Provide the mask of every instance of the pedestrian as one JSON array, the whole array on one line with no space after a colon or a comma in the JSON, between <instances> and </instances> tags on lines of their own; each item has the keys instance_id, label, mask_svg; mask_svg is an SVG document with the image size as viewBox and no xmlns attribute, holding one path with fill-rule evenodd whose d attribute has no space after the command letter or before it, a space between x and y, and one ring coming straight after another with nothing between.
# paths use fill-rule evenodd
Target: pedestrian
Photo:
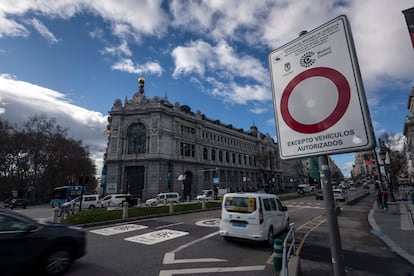
<instances>
[{"instance_id":1,"label":"pedestrian","mask_svg":"<svg viewBox=\"0 0 414 276\"><path fill-rule=\"evenodd\" d=\"M126 195L126 201L128 204L128 206L131 206L131 194L128 190L128 193Z\"/></svg>"},{"instance_id":2,"label":"pedestrian","mask_svg":"<svg viewBox=\"0 0 414 276\"><path fill-rule=\"evenodd\" d=\"M379 209L383 209L384 207L382 203L382 194L381 190L378 189L377 194L376 192L376 197L377 205Z\"/></svg>"},{"instance_id":3,"label":"pedestrian","mask_svg":"<svg viewBox=\"0 0 414 276\"><path fill-rule=\"evenodd\" d=\"M411 188L410 195L411 201L414 206L414 190L412 189Z\"/></svg>"},{"instance_id":4,"label":"pedestrian","mask_svg":"<svg viewBox=\"0 0 414 276\"><path fill-rule=\"evenodd\" d=\"M389 210L388 203L388 193L386 189L384 189L382 193L382 201L384 210L387 211Z\"/></svg>"}]
</instances>

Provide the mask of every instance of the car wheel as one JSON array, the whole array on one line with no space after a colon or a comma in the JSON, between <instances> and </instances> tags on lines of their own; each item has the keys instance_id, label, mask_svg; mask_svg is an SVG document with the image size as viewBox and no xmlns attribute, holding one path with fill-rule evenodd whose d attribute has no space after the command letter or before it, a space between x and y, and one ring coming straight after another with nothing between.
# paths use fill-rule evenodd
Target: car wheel
<instances>
[{"instance_id":1,"label":"car wheel","mask_svg":"<svg viewBox=\"0 0 414 276\"><path fill-rule=\"evenodd\" d=\"M231 241L231 239L229 237L225 236L223 236L223 239L227 242Z\"/></svg>"},{"instance_id":2,"label":"car wheel","mask_svg":"<svg viewBox=\"0 0 414 276\"><path fill-rule=\"evenodd\" d=\"M273 246L274 240L274 234L273 229L274 228L270 227L268 233L268 241L267 239L268 246Z\"/></svg>"},{"instance_id":3,"label":"car wheel","mask_svg":"<svg viewBox=\"0 0 414 276\"><path fill-rule=\"evenodd\" d=\"M61 247L52 251L46 256L43 269L46 274L49 275L61 275L67 271L71 265L72 261L71 255L69 249L65 247Z\"/></svg>"},{"instance_id":4,"label":"car wheel","mask_svg":"<svg viewBox=\"0 0 414 276\"><path fill-rule=\"evenodd\" d=\"M89 208L90 209L94 209L96 207L94 205L90 205Z\"/></svg>"}]
</instances>

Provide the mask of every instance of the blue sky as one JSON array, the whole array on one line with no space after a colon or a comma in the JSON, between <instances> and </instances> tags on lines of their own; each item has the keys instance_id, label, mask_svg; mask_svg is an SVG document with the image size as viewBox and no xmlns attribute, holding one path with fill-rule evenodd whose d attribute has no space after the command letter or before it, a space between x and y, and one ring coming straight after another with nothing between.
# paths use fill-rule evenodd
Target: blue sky
<instances>
[{"instance_id":1,"label":"blue sky","mask_svg":"<svg viewBox=\"0 0 414 276\"><path fill-rule=\"evenodd\" d=\"M267 59L271 51L296 38L301 30L311 30L342 14L347 15L351 25L370 112L376 136L385 131L397 135L402 135L405 118L408 114L407 97L414 84L414 55L402 10L410 8L414 5L412 1L401 0L335 1L325 0L309 1L289 0L247 1L241 0L191 1L75 0L43 1L1 0L0 5L0 117L11 122L22 122L34 115L44 113L57 119L58 123L70 128L69 135L88 145L99 170L108 138L101 133L106 128L108 112L116 99L132 98L137 89L137 77L145 77L145 95L150 98L167 95L170 102L190 106L193 111L199 110L208 117L247 130L254 124L264 133L268 133L277 139L269 71ZM331 156L347 176L354 161L354 154L343 154Z\"/></svg>"}]
</instances>

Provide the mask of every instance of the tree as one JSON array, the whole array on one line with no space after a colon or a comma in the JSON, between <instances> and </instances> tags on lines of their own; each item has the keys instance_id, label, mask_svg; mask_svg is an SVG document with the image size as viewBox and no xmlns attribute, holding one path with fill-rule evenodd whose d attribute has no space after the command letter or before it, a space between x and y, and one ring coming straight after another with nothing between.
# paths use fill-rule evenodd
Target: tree
<instances>
[{"instance_id":1,"label":"tree","mask_svg":"<svg viewBox=\"0 0 414 276\"><path fill-rule=\"evenodd\" d=\"M398 175L406 162L406 159L402 151L403 151L403 146L405 141L405 137L401 134L390 134L386 132L383 132L381 136L381 140L383 144L383 149L387 151L389 153L390 159L390 168L393 175Z\"/></svg>"},{"instance_id":2,"label":"tree","mask_svg":"<svg viewBox=\"0 0 414 276\"><path fill-rule=\"evenodd\" d=\"M67 138L67 130L59 125L54 118L50 119L45 115L31 117L20 126L12 126L6 121L0 120L0 191L3 197L9 196L11 191L16 191L20 197L25 197L33 201L46 202L50 199L53 188L59 186L73 184L77 184L78 176L83 175L87 176L93 180L96 170L90 157L88 148L82 145L82 142ZM90 181L87 190L92 191L96 182Z\"/></svg>"}]
</instances>

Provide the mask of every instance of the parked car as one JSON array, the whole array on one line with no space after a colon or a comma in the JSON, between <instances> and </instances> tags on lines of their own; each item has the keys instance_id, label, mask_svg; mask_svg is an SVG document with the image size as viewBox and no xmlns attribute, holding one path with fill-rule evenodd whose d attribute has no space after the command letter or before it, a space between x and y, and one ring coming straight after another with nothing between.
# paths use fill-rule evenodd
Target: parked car
<instances>
[{"instance_id":1,"label":"parked car","mask_svg":"<svg viewBox=\"0 0 414 276\"><path fill-rule=\"evenodd\" d=\"M71 206L74 208L79 208L81 199L82 198L82 208L80 209L91 209L101 207L101 201L99 195L95 194L91 195L84 195L81 197L78 197L69 202L62 204L62 207Z\"/></svg>"},{"instance_id":2,"label":"parked car","mask_svg":"<svg viewBox=\"0 0 414 276\"><path fill-rule=\"evenodd\" d=\"M323 198L324 198L322 189L319 189L315 190L315 199L318 200L323 200Z\"/></svg>"},{"instance_id":3,"label":"parked car","mask_svg":"<svg viewBox=\"0 0 414 276\"><path fill-rule=\"evenodd\" d=\"M334 200L342 201L346 201L346 193L341 189L333 189L333 194Z\"/></svg>"},{"instance_id":4,"label":"parked car","mask_svg":"<svg viewBox=\"0 0 414 276\"><path fill-rule=\"evenodd\" d=\"M5 207L10 207L8 208L13 209L19 207L26 209L27 205L27 200L22 198L13 198L5 203Z\"/></svg>"},{"instance_id":5,"label":"parked car","mask_svg":"<svg viewBox=\"0 0 414 276\"><path fill-rule=\"evenodd\" d=\"M310 186L309 184L299 184L297 188L297 193L302 194L309 193L311 191Z\"/></svg>"},{"instance_id":6,"label":"parked car","mask_svg":"<svg viewBox=\"0 0 414 276\"><path fill-rule=\"evenodd\" d=\"M82 228L58 224L48 224L40 223L19 213L5 209L0 209L0 242L1 246L0 255L0 270L2 275L27 275L31 274L38 275L60 275L69 269L72 262L86 254L86 233Z\"/></svg>"},{"instance_id":7,"label":"parked car","mask_svg":"<svg viewBox=\"0 0 414 276\"><path fill-rule=\"evenodd\" d=\"M289 216L287 211L287 207L283 206L278 197L274 194L256 193L226 193L223 199L219 232L222 237L227 240L231 238L244 239L256 241L266 241L269 245L273 245L273 241L276 234L289 229Z\"/></svg>"},{"instance_id":8,"label":"parked car","mask_svg":"<svg viewBox=\"0 0 414 276\"><path fill-rule=\"evenodd\" d=\"M125 203L127 194L109 194L102 198L101 202L101 206L104 207L118 206L118 207L122 206L122 205L124 201Z\"/></svg>"},{"instance_id":9,"label":"parked car","mask_svg":"<svg viewBox=\"0 0 414 276\"><path fill-rule=\"evenodd\" d=\"M196 200L207 200L205 201L212 200L214 197L214 191L210 189L206 190L202 190L200 194L196 196Z\"/></svg>"},{"instance_id":10,"label":"parked car","mask_svg":"<svg viewBox=\"0 0 414 276\"><path fill-rule=\"evenodd\" d=\"M165 193L161 193L159 194L154 198L153 198L146 200L145 204L150 206L154 206L158 204L174 202L174 203L178 203L180 199L179 194L175 192L169 192Z\"/></svg>"}]
</instances>

